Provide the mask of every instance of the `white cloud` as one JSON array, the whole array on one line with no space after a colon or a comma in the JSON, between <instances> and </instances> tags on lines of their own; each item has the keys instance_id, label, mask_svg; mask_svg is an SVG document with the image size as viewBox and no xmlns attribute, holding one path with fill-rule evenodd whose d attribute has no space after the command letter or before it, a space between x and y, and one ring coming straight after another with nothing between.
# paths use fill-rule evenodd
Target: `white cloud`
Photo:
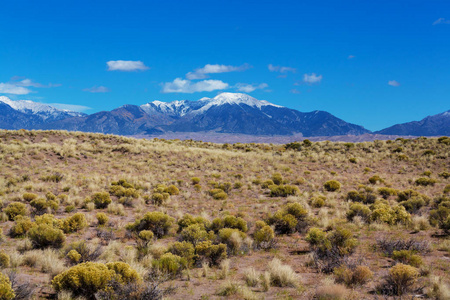
<instances>
[{"instance_id":1,"label":"white cloud","mask_svg":"<svg viewBox=\"0 0 450 300\"><path fill-rule=\"evenodd\" d=\"M308 84L316 84L320 83L322 79L322 75L318 75L318 76L314 73L310 74L304 74L303 78L303 82L304 82Z\"/></svg>"},{"instance_id":2,"label":"white cloud","mask_svg":"<svg viewBox=\"0 0 450 300\"><path fill-rule=\"evenodd\" d=\"M450 24L450 20L448 20L444 18L440 18L438 19L435 21L434 21L432 25L445 24Z\"/></svg>"},{"instance_id":3,"label":"white cloud","mask_svg":"<svg viewBox=\"0 0 450 300\"><path fill-rule=\"evenodd\" d=\"M286 73L290 72L295 73L296 71L296 69L291 67L279 66L275 66L271 64L269 64L268 67L269 71L274 72Z\"/></svg>"},{"instance_id":4,"label":"white cloud","mask_svg":"<svg viewBox=\"0 0 450 300\"><path fill-rule=\"evenodd\" d=\"M346 58L351 59L355 58L355 56L354 55L350 55Z\"/></svg>"},{"instance_id":5,"label":"white cloud","mask_svg":"<svg viewBox=\"0 0 450 300\"><path fill-rule=\"evenodd\" d=\"M50 83L47 85L35 82L33 80L23 77L17 76L15 76L11 78L11 84L18 86L27 87L43 88L58 87L62 85L60 84L54 84Z\"/></svg>"},{"instance_id":6,"label":"white cloud","mask_svg":"<svg viewBox=\"0 0 450 300\"><path fill-rule=\"evenodd\" d=\"M0 94L6 94L25 95L31 93L32 91L25 87L16 85L17 84L5 83L0 83Z\"/></svg>"},{"instance_id":7,"label":"white cloud","mask_svg":"<svg viewBox=\"0 0 450 300\"><path fill-rule=\"evenodd\" d=\"M107 61L108 71L125 71L129 72L134 71L143 71L149 69L142 61L131 61L119 60L115 61Z\"/></svg>"},{"instance_id":8,"label":"white cloud","mask_svg":"<svg viewBox=\"0 0 450 300\"><path fill-rule=\"evenodd\" d=\"M186 74L186 78L190 80L203 79L207 78L209 76L206 74L214 74L221 73L234 72L238 71L239 72L244 71L250 68L249 64L245 64L241 66L221 65L217 64L211 65L213 64L206 64L203 68L199 68L193 71Z\"/></svg>"},{"instance_id":9,"label":"white cloud","mask_svg":"<svg viewBox=\"0 0 450 300\"><path fill-rule=\"evenodd\" d=\"M400 83L395 80L390 80L389 82L388 80L388 85L396 87L400 86Z\"/></svg>"},{"instance_id":10,"label":"white cloud","mask_svg":"<svg viewBox=\"0 0 450 300\"><path fill-rule=\"evenodd\" d=\"M291 89L290 92L294 94L299 94L302 92L296 89Z\"/></svg>"},{"instance_id":11,"label":"white cloud","mask_svg":"<svg viewBox=\"0 0 450 300\"><path fill-rule=\"evenodd\" d=\"M93 108L85 106L79 105L68 104L58 103L50 103L47 105L50 105L56 108L64 110L76 111L77 112L82 112Z\"/></svg>"},{"instance_id":12,"label":"white cloud","mask_svg":"<svg viewBox=\"0 0 450 300\"><path fill-rule=\"evenodd\" d=\"M255 91L257 89L264 89L268 87L268 84L264 83L257 85L242 83L238 83L235 85L235 89L236 87L238 91L248 93Z\"/></svg>"},{"instance_id":13,"label":"white cloud","mask_svg":"<svg viewBox=\"0 0 450 300\"><path fill-rule=\"evenodd\" d=\"M102 86L95 86L93 87L84 89L82 90L88 92L93 93L103 93L110 92L110 89L106 87Z\"/></svg>"},{"instance_id":14,"label":"white cloud","mask_svg":"<svg viewBox=\"0 0 450 300\"><path fill-rule=\"evenodd\" d=\"M220 80L205 80L193 83L189 80L185 80L181 78L177 78L172 82L167 82L163 84L162 93L185 93L204 92L208 92L216 90L220 90L227 89L230 85Z\"/></svg>"}]
</instances>

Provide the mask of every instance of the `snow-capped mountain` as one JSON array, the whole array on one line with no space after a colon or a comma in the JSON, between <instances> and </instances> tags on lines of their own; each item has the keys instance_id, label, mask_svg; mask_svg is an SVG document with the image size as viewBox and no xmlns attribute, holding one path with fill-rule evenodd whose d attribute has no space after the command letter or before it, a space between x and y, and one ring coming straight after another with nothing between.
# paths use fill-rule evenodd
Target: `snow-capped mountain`
<instances>
[{"instance_id":1,"label":"snow-capped mountain","mask_svg":"<svg viewBox=\"0 0 450 300\"><path fill-rule=\"evenodd\" d=\"M420 121L414 121L401 124L394 125L385 129L375 132L379 134L400 135L430 136L450 135L450 109L448 111L438 114L426 117Z\"/></svg>"},{"instance_id":2,"label":"snow-capped mountain","mask_svg":"<svg viewBox=\"0 0 450 300\"><path fill-rule=\"evenodd\" d=\"M43 121L54 121L72 117L80 117L86 115L79 112L58 109L50 105L36 102L29 100L12 100L4 96L0 96L0 102L9 105L13 109L19 112L29 115L37 116Z\"/></svg>"},{"instance_id":3,"label":"snow-capped mountain","mask_svg":"<svg viewBox=\"0 0 450 300\"><path fill-rule=\"evenodd\" d=\"M230 105L245 105L251 107L260 109L264 106L282 107L263 100L258 100L248 95L240 93L222 93L213 98L204 97L197 101L179 100L168 102L155 101L142 105L141 108L149 114L152 115L161 113L172 116L181 117L190 114L200 114L215 106L219 106L227 104Z\"/></svg>"}]
</instances>

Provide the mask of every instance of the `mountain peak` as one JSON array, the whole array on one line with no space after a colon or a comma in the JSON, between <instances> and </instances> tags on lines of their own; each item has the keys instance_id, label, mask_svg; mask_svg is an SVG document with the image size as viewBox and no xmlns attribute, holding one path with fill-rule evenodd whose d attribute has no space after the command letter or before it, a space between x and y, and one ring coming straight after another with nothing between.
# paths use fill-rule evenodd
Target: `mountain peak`
<instances>
[{"instance_id":1,"label":"mountain peak","mask_svg":"<svg viewBox=\"0 0 450 300\"><path fill-rule=\"evenodd\" d=\"M244 104L252 107L256 107L260 108L261 106L265 106L269 105L277 107L282 107L277 105L276 105L264 100L259 100L246 94L240 93L235 93L225 92L218 95L211 99L210 100L210 104L212 105L235 104Z\"/></svg>"},{"instance_id":2,"label":"mountain peak","mask_svg":"<svg viewBox=\"0 0 450 300\"><path fill-rule=\"evenodd\" d=\"M39 116L42 120L51 119L59 119L68 117L83 116L83 113L76 112L68 110L64 110L58 109L50 105L29 100L12 100L5 96L0 96L0 101L8 105L15 110L19 111L26 114L31 114Z\"/></svg>"}]
</instances>

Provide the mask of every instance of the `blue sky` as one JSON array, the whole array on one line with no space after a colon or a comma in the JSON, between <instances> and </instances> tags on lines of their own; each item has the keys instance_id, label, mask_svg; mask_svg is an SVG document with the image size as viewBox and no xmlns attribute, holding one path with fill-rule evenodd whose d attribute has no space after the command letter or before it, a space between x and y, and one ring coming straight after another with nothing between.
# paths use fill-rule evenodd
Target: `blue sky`
<instances>
[{"instance_id":1,"label":"blue sky","mask_svg":"<svg viewBox=\"0 0 450 300\"><path fill-rule=\"evenodd\" d=\"M155 100L167 101L184 99L195 100L205 97L212 97L221 92L246 92L254 97L302 111L325 110L349 122L360 124L371 130L377 130L398 123L415 120L450 109L450 1L416 0L392 1L241 1L133 1L53 1L15 0L2 2L0 8L0 94L15 99L29 99L45 103L58 103L60 107L80 106L88 113L113 109L124 104L142 104Z\"/></svg>"}]
</instances>

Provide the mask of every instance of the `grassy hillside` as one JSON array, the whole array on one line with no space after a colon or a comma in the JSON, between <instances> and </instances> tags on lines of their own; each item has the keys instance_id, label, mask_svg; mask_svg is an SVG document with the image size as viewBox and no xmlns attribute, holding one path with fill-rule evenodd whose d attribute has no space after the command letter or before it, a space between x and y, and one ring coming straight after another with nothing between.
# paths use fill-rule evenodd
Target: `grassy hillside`
<instances>
[{"instance_id":1,"label":"grassy hillside","mask_svg":"<svg viewBox=\"0 0 450 300\"><path fill-rule=\"evenodd\" d=\"M58 294L59 299L91 299L96 292L100 299L149 299L150 295L155 299L213 299L229 296L240 299L372 299L418 294L435 299L448 299L450 274L450 178L450 138L401 140L356 143L305 142L282 145L262 144L215 144L196 141L131 139L119 136L55 131L0 131L0 195L1 219L0 267L13 281L0 274L0 299L51 297Z\"/></svg>"}]
</instances>

